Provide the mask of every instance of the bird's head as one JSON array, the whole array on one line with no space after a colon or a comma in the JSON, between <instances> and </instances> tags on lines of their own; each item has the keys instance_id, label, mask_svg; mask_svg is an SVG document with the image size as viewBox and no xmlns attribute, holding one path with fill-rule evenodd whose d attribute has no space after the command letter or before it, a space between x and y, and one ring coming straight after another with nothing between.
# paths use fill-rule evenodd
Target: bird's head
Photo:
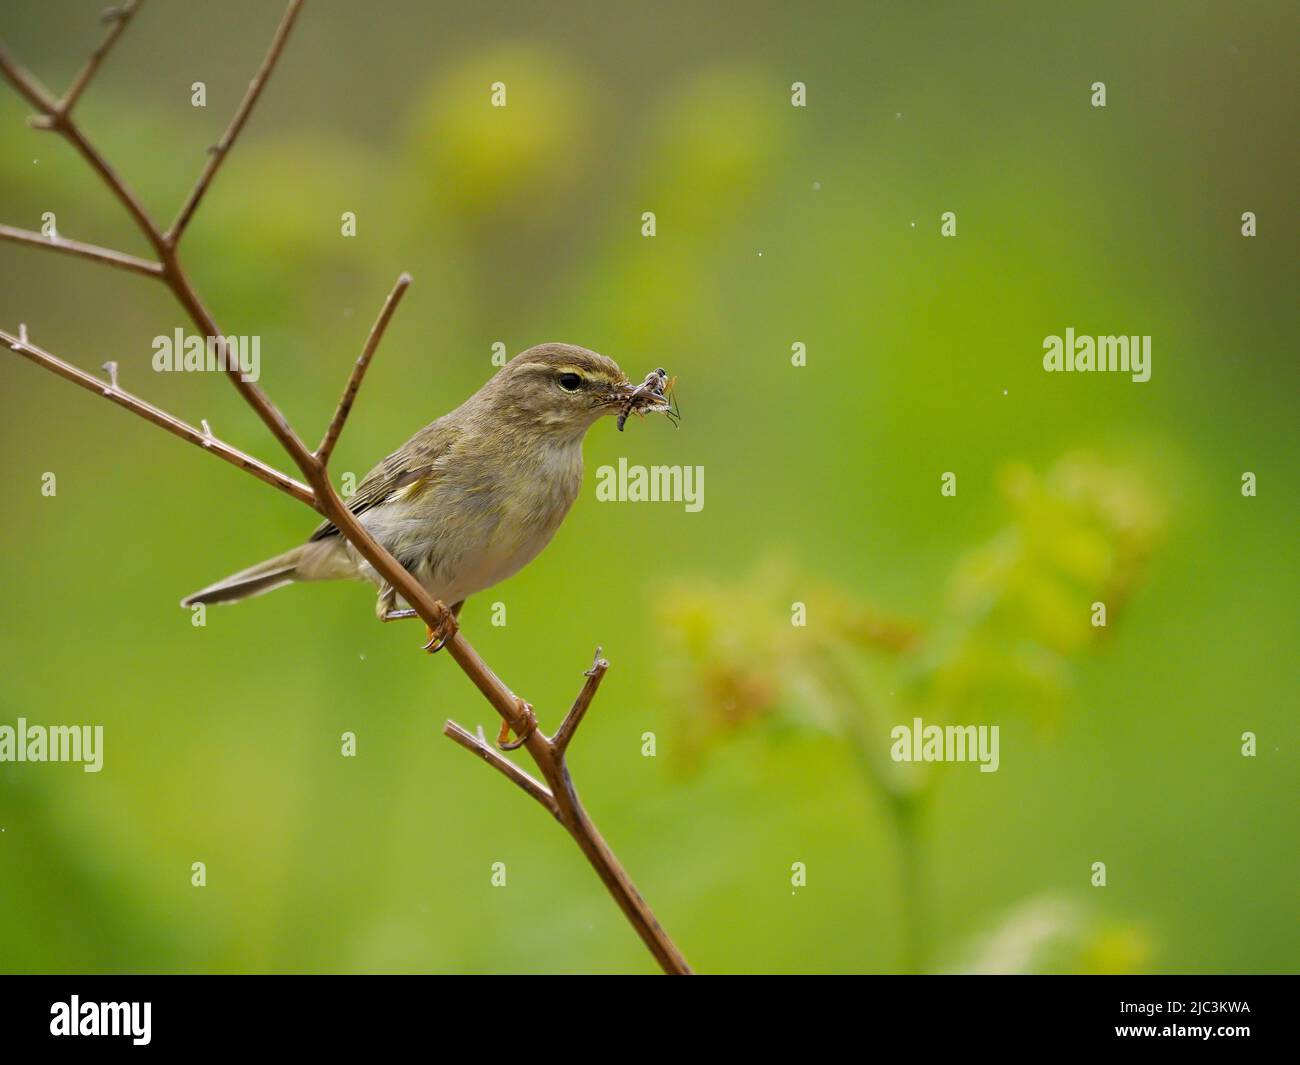
<instances>
[{"instance_id":1,"label":"bird's head","mask_svg":"<svg viewBox=\"0 0 1300 1065\"><path fill-rule=\"evenodd\" d=\"M514 421L516 425L563 438L581 437L592 424L606 414L618 414L635 390L617 363L608 357L578 346L559 343L547 343L524 350L501 368L483 390L496 415Z\"/></svg>"}]
</instances>

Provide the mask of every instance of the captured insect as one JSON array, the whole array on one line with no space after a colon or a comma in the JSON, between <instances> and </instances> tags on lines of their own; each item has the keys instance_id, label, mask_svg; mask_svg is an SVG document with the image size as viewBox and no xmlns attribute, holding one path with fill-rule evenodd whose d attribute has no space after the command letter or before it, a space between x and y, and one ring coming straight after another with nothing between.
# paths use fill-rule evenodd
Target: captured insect
<instances>
[{"instance_id":1,"label":"captured insect","mask_svg":"<svg viewBox=\"0 0 1300 1065\"><path fill-rule=\"evenodd\" d=\"M665 369L658 368L646 375L645 380L633 390L624 402L616 421L617 430L623 431L628 416L632 413L642 416L650 412L664 412L675 426L680 422L680 409L674 394L676 377L669 378Z\"/></svg>"}]
</instances>

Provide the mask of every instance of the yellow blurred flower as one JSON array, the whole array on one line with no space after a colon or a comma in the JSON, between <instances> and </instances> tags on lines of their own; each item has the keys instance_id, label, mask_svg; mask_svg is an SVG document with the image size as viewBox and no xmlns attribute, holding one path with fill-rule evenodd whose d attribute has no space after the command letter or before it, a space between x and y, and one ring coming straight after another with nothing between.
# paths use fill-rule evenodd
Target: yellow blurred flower
<instances>
[{"instance_id":1,"label":"yellow blurred flower","mask_svg":"<svg viewBox=\"0 0 1300 1065\"><path fill-rule=\"evenodd\" d=\"M470 219L532 209L574 182L575 177L592 165L586 133L590 120L589 90L582 84L579 65L572 59L525 44L499 47L474 56L432 83L413 115L412 143L420 173L454 213ZM494 94L498 102L504 99L504 106L493 106Z\"/></svg>"},{"instance_id":2,"label":"yellow blurred flower","mask_svg":"<svg viewBox=\"0 0 1300 1065\"><path fill-rule=\"evenodd\" d=\"M1063 459L1041 477L1020 463L1007 468L1000 480L1012 521L988 543L970 551L956 565L946 612L926 631L885 615L839 587L800 574L780 562L766 561L750 578L728 585L694 582L677 584L663 597L661 630L669 635L667 675L674 678L676 701L686 709L684 727L691 752L743 724L768 717L854 738L879 722L871 719L888 691L890 711L948 722L1021 708L1039 719L1051 719L1063 704L1071 675L1070 658L1107 629L1094 624L1093 603L1104 602L1111 625L1133 591L1159 535L1162 511L1143 481L1133 473L1078 454Z\"/></svg>"}]
</instances>

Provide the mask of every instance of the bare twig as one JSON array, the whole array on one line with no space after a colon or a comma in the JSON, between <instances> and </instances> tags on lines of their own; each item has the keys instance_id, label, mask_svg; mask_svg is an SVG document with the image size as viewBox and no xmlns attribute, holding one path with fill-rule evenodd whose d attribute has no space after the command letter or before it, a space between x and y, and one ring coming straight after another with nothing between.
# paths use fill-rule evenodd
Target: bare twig
<instances>
[{"instance_id":1,"label":"bare twig","mask_svg":"<svg viewBox=\"0 0 1300 1065\"><path fill-rule=\"evenodd\" d=\"M597 648L591 669L586 672L587 679L566 716L554 736L554 745L562 755L566 750L589 707L609 666L609 662L601 657L599 648Z\"/></svg>"},{"instance_id":2,"label":"bare twig","mask_svg":"<svg viewBox=\"0 0 1300 1065\"><path fill-rule=\"evenodd\" d=\"M403 273L385 301L378 317L371 329L361 354L357 359L342 396L321 442L314 454L319 463L327 465L366 372L391 318L411 282L409 273Z\"/></svg>"},{"instance_id":3,"label":"bare twig","mask_svg":"<svg viewBox=\"0 0 1300 1065\"><path fill-rule=\"evenodd\" d=\"M524 744L545 778L555 807L553 813L586 855L632 924L666 972L684 974L692 972L686 960L661 927L648 906L619 866L579 801L567 765L565 750L582 719L609 665L598 653L595 663L586 674L587 679L560 729L565 733L550 739L535 727ZM444 727L444 734L495 766L526 790L532 791L500 763L516 768L503 757L489 758L484 751L490 749L481 737L476 739L454 722L448 721ZM517 733L522 730L511 721Z\"/></svg>"},{"instance_id":4,"label":"bare twig","mask_svg":"<svg viewBox=\"0 0 1300 1065\"><path fill-rule=\"evenodd\" d=\"M0 335L16 351L54 373L105 396L134 413L218 455L305 502L326 517L399 596L434 630L454 629L450 613L379 543L340 499L330 483L326 461L345 420L369 361L408 279L402 277L381 314L322 442L323 455L310 452L279 410L256 384L243 379L236 365L227 366L228 379L297 465L307 483L301 484L216 440L206 425L199 430L31 345L24 336ZM452 658L514 732L527 738L522 742L546 780L545 787L505 759L482 754L487 745L449 724L449 735L507 775L551 811L569 832L656 960L668 973L690 973L689 965L654 916L582 807L565 763L563 747L537 729L526 704L503 683L457 630L443 644ZM220 342L225 336L193 287L176 251L181 236L222 161L238 136L279 57L302 2L291 0L268 52L234 118L170 229L164 234L126 184L87 139L64 105L60 105L36 79L0 47L0 71L40 113L34 124L64 136L123 205L159 259L158 275L203 335ZM567 745L595 693L604 670L598 660L562 728L563 745ZM125 254L97 248L89 257L124 267ZM74 85L73 100L82 92L102 59L102 51ZM102 50L118 38L117 26ZM21 243L32 242L7 234Z\"/></svg>"},{"instance_id":5,"label":"bare twig","mask_svg":"<svg viewBox=\"0 0 1300 1065\"><path fill-rule=\"evenodd\" d=\"M166 262L165 253L167 249L160 232L141 203L107 162L90 144L71 117L60 110L60 105L32 74L20 64L0 45L0 71L40 113L32 122L33 127L57 132L70 142L123 205L154 248L160 259Z\"/></svg>"},{"instance_id":6,"label":"bare twig","mask_svg":"<svg viewBox=\"0 0 1300 1065\"><path fill-rule=\"evenodd\" d=\"M540 803L558 820L560 815L553 796L548 788L494 749L481 734L472 734L454 722L447 721L443 729L444 734L455 742L497 769Z\"/></svg>"},{"instance_id":7,"label":"bare twig","mask_svg":"<svg viewBox=\"0 0 1300 1065\"><path fill-rule=\"evenodd\" d=\"M121 7L108 9L105 13L105 17L111 24L110 29L101 43L94 51L59 105L59 110L65 115L70 113L82 93L97 71L100 65L118 38L125 30L132 17L138 9L141 0L130 0Z\"/></svg>"},{"instance_id":8,"label":"bare twig","mask_svg":"<svg viewBox=\"0 0 1300 1065\"><path fill-rule=\"evenodd\" d=\"M301 8L302 0L291 0L277 29L270 48L229 125L219 141L210 151L207 164L164 238L168 246L174 246L180 238L230 149L242 130L266 83L279 58Z\"/></svg>"},{"instance_id":9,"label":"bare twig","mask_svg":"<svg viewBox=\"0 0 1300 1065\"><path fill-rule=\"evenodd\" d=\"M102 396L163 429L208 451L315 509L314 495L309 487L251 456L154 406L117 386L115 370L110 371L110 381L104 381L51 354L22 337L0 329L0 342L31 361L89 391Z\"/></svg>"},{"instance_id":10,"label":"bare twig","mask_svg":"<svg viewBox=\"0 0 1300 1065\"><path fill-rule=\"evenodd\" d=\"M24 97L45 116L57 110L58 103L45 87L32 75L23 68L17 62L0 43L0 70L19 92ZM41 128L48 128L48 124L40 121Z\"/></svg>"},{"instance_id":11,"label":"bare twig","mask_svg":"<svg viewBox=\"0 0 1300 1065\"><path fill-rule=\"evenodd\" d=\"M49 237L36 232L0 224L0 240L49 249L152 277L161 277L164 269L160 263L101 247L55 236Z\"/></svg>"}]
</instances>

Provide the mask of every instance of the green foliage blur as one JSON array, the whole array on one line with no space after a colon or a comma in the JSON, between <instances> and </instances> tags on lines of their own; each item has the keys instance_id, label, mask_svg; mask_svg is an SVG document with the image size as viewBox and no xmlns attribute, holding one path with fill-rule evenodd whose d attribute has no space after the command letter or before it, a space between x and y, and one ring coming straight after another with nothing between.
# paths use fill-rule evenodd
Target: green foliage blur
<instances>
[{"instance_id":1,"label":"green foliage blur","mask_svg":"<svg viewBox=\"0 0 1300 1065\"><path fill-rule=\"evenodd\" d=\"M183 252L197 286L228 333L261 335L262 383L309 442L321 433L381 300L402 269L415 276L335 454L335 473L360 472L487 379L492 349L563 339L608 353L635 379L660 364L676 375L685 420L598 425L587 441L588 487L554 542L524 573L468 603L461 621L480 654L555 727L599 643L614 665L571 753L572 771L592 815L679 947L704 972L1019 971L1295 971L1300 945L1296 919L1296 361L1294 4L753 4L308 4L279 70L189 231ZM493 714L449 659L421 655L419 626L377 625L366 586L296 586L192 622L180 596L305 538L314 522L300 505L7 352L0 359L0 477L4 486L0 723L103 724L105 767L0 763L0 972L653 971L653 963L568 838L519 792L438 734L445 718L494 728ZM77 109L88 130L160 220L169 221L240 98L280 15L273 3L148 3ZM151 372L152 338L187 324L160 285L78 260L0 242L0 324L89 369L116 359L123 386L280 466L285 460L234 391L217 377ZM147 254L129 222L67 146L26 126L27 107L0 85L0 222L37 230L49 210L63 235ZM67 85L100 35L97 2L12 0L0 10L0 38L55 90ZM890 727L916 715L1001 725L1001 768L883 763ZM1153 335L1152 379L1042 372L1042 338L1065 331ZM593 470L619 459L706 468L706 506L596 503ZM489 107L491 82L507 83L508 107ZM957 212L958 237L940 237L942 211ZM1089 624L1094 599L1110 607L1104 631ZM793 601L808 604L807 628L788 625ZM790 107L793 81L808 84L808 107ZM1108 107L1088 105L1095 80L1107 82ZM1240 236L1242 212L1257 213L1259 236ZM357 213L357 237L340 236L342 212Z\"/></svg>"}]
</instances>

